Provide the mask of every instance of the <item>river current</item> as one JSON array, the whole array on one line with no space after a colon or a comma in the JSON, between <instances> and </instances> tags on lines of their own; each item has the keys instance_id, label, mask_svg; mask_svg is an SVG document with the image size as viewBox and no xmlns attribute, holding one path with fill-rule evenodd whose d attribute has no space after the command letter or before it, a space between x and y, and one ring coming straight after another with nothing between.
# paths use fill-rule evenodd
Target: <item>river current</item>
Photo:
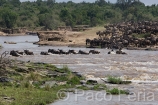
<instances>
[{"instance_id":1,"label":"river current","mask_svg":"<svg viewBox=\"0 0 158 105\"><path fill-rule=\"evenodd\" d=\"M107 49L94 49L100 51L100 54L96 54L96 55L92 54L86 55L75 54L65 55L40 55L41 50L42 51L48 51L48 49L64 49L62 50L67 51L70 49L87 51L87 52L92 49L88 48L77 48L61 46L42 46L34 45L33 42L35 42L39 40L37 36L0 36L0 43L3 47L3 49L0 49L0 52L7 51L15 50L19 50L24 51L22 50L27 49L34 52L35 55L25 55L21 57L15 58L17 57L13 57L11 58L15 59L34 62L41 62L50 63L55 65L59 67L66 65L73 71L79 72L80 73L84 75L93 75L96 77L105 77L109 75L117 76L127 78L130 80L137 81L146 81L153 82L158 81L158 51L154 51L132 50L128 50L124 49L124 52L128 53L126 54L128 55L118 55L106 54L111 50ZM105 104L106 102L96 104L92 104L91 105L103 105L103 104L108 105L158 105L153 103L158 100L158 99L151 104L144 104L146 103L136 104L129 104L128 102L123 104L115 104L109 103ZM63 105L81 105L82 101L83 103L85 102L81 97L81 101L79 103L75 103L71 100L67 104L62 101L58 102L52 105ZM158 87L157 83L149 86L145 86L145 89L150 87L150 91L152 90L157 93L158 89L157 87ZM10 41L18 43L16 44L5 44L4 41ZM73 95L70 95L70 98L73 98ZM88 103L83 105L90 105L89 103Z\"/></svg>"}]
</instances>

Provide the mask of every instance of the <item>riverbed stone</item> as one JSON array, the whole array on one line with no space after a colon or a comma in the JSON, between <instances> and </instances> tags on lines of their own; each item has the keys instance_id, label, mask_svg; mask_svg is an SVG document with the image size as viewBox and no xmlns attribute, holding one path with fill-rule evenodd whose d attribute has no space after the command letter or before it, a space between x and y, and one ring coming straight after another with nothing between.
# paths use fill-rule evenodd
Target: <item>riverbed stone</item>
<instances>
[{"instance_id":1,"label":"riverbed stone","mask_svg":"<svg viewBox=\"0 0 158 105\"><path fill-rule=\"evenodd\" d=\"M81 78L79 77L83 77L82 74L81 74L78 72L71 72L74 74L78 77Z\"/></svg>"}]
</instances>

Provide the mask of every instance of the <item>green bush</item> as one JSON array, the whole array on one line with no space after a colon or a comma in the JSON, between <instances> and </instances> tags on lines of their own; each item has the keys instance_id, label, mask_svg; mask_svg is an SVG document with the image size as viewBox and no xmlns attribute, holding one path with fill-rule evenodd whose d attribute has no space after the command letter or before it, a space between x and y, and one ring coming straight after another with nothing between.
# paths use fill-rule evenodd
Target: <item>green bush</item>
<instances>
[{"instance_id":1,"label":"green bush","mask_svg":"<svg viewBox=\"0 0 158 105\"><path fill-rule=\"evenodd\" d=\"M80 84L80 79L77 77L75 76L73 77L69 80L67 82L68 84L75 85Z\"/></svg>"},{"instance_id":2,"label":"green bush","mask_svg":"<svg viewBox=\"0 0 158 105\"><path fill-rule=\"evenodd\" d=\"M123 81L119 78L110 76L108 78L108 82L114 84L121 84L122 82Z\"/></svg>"},{"instance_id":3,"label":"green bush","mask_svg":"<svg viewBox=\"0 0 158 105\"><path fill-rule=\"evenodd\" d=\"M122 81L120 78L116 77L109 76L108 78L108 82L112 84L128 84L132 82L130 81Z\"/></svg>"},{"instance_id":4,"label":"green bush","mask_svg":"<svg viewBox=\"0 0 158 105\"><path fill-rule=\"evenodd\" d=\"M127 92L123 90L119 90L118 88L114 88L110 90L105 91L107 92L107 93L115 95L123 94L127 94Z\"/></svg>"}]
</instances>

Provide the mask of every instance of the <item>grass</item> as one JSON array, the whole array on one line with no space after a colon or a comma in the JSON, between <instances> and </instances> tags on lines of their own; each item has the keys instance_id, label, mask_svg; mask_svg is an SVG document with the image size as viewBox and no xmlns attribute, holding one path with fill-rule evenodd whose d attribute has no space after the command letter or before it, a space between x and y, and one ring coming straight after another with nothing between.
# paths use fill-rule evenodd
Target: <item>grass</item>
<instances>
[{"instance_id":1,"label":"grass","mask_svg":"<svg viewBox=\"0 0 158 105\"><path fill-rule=\"evenodd\" d=\"M80 79L78 77L74 76L72 78L67 81L67 83L72 85L76 85L80 84Z\"/></svg>"},{"instance_id":2,"label":"grass","mask_svg":"<svg viewBox=\"0 0 158 105\"><path fill-rule=\"evenodd\" d=\"M13 102L9 103L6 101L1 101L2 104L6 105L10 104L8 105L45 105L49 103L53 102L57 99L56 92L57 94L57 90L50 89L49 91L48 91L44 89L38 89L34 88L30 89L26 88L22 88L8 87L4 89L3 87L0 87L0 92L1 96L14 97L15 100ZM0 97L2 100L3 98L4 97Z\"/></svg>"},{"instance_id":3,"label":"grass","mask_svg":"<svg viewBox=\"0 0 158 105\"><path fill-rule=\"evenodd\" d=\"M115 77L109 76L108 79L108 83L115 84L128 84L132 82L130 81L124 81L121 79L117 77Z\"/></svg>"},{"instance_id":4,"label":"grass","mask_svg":"<svg viewBox=\"0 0 158 105\"><path fill-rule=\"evenodd\" d=\"M106 92L109 94L116 95L125 94L129 94L127 92L123 90L119 90L118 88L114 88L110 90L106 90Z\"/></svg>"},{"instance_id":5,"label":"grass","mask_svg":"<svg viewBox=\"0 0 158 105\"><path fill-rule=\"evenodd\" d=\"M77 89L85 90L89 90L91 89L86 86L82 86L84 85L77 87Z\"/></svg>"},{"instance_id":6,"label":"grass","mask_svg":"<svg viewBox=\"0 0 158 105\"><path fill-rule=\"evenodd\" d=\"M94 38L98 37L96 34L97 31L104 31L105 30L104 26L96 26L98 27L94 27L90 30L85 31L82 33L86 35L84 36L88 36L86 37L91 36Z\"/></svg>"},{"instance_id":7,"label":"grass","mask_svg":"<svg viewBox=\"0 0 158 105\"><path fill-rule=\"evenodd\" d=\"M82 86L84 85L77 87L77 89L88 90L93 90L98 91L103 90L107 90L107 89L106 85L102 84L96 84L98 85L94 85L93 88L89 88L86 86Z\"/></svg>"},{"instance_id":8,"label":"grass","mask_svg":"<svg viewBox=\"0 0 158 105\"><path fill-rule=\"evenodd\" d=\"M61 89L75 88L75 85L80 84L80 78L79 78L71 72L67 66L63 66L63 68L58 68L53 65L49 64L39 63L24 63L24 66L27 68L31 68L35 70L36 71L33 71L26 73L16 71L18 65L15 67L8 67L8 70L14 71L14 73L8 74L9 78L12 78L14 82L10 83L11 82L5 83L0 83L0 105L45 105L53 102L58 99L57 94L57 92ZM57 82L67 81L67 84L65 85L55 85L52 87L49 86L51 85L47 85L43 88L40 88L40 86L46 81L59 81ZM38 71L42 71L40 70L45 71L50 70L60 74L65 74L60 76L54 77L49 77L46 75L40 75L41 73L39 75ZM3 96L8 97L14 98L16 100L10 101L10 102L4 99Z\"/></svg>"},{"instance_id":9,"label":"grass","mask_svg":"<svg viewBox=\"0 0 158 105\"><path fill-rule=\"evenodd\" d=\"M96 91L102 90L106 90L107 89L106 85L100 84L98 84L94 86L93 89L94 90L98 90Z\"/></svg>"}]
</instances>

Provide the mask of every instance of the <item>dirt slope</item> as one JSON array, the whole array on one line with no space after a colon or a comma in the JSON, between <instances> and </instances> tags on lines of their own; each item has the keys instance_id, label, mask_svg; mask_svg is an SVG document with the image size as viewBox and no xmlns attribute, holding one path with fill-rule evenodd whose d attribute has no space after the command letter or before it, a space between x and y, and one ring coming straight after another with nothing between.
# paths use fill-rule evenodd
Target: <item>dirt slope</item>
<instances>
[{"instance_id":1,"label":"dirt slope","mask_svg":"<svg viewBox=\"0 0 158 105\"><path fill-rule=\"evenodd\" d=\"M96 35L97 30L98 31L102 31L105 30L103 26L99 27L95 27L90 30L79 32L77 32L67 31L65 37L66 41L62 42L58 41L42 41L37 43L37 44L42 45L54 45L69 46L85 46L85 41L87 38L92 39L99 37Z\"/></svg>"}]
</instances>

